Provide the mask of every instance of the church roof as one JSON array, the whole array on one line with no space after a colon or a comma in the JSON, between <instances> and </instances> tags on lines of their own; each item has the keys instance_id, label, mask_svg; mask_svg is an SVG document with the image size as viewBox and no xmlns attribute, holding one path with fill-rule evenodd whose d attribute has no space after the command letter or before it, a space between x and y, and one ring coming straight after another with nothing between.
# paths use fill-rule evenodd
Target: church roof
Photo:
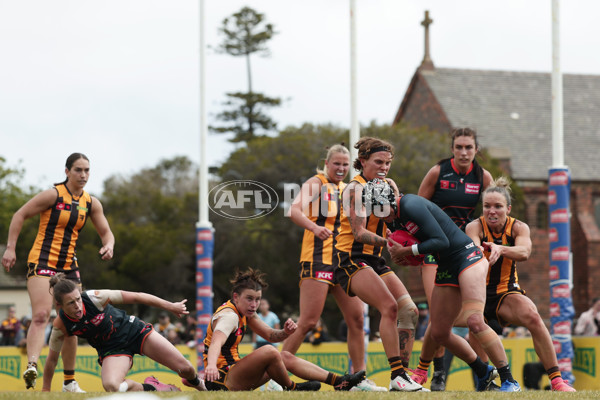
<instances>
[{"instance_id":1,"label":"church roof","mask_svg":"<svg viewBox=\"0 0 600 400\"><path fill-rule=\"evenodd\" d=\"M547 180L548 168L552 166L552 136L551 73L435 68L431 70L419 70L453 127L471 127L477 130L481 146L495 153L504 153L510 157L513 178L521 180ZM600 76L563 74L564 134L564 162L570 169L573 181L599 181L600 170Z\"/></svg>"}]
</instances>

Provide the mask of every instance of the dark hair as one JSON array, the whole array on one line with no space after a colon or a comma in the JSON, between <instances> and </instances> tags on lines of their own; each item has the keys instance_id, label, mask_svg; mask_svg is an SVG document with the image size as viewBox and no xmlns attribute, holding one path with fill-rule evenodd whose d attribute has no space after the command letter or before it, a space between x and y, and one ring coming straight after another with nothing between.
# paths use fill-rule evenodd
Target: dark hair
<instances>
[{"instance_id":1,"label":"dark hair","mask_svg":"<svg viewBox=\"0 0 600 400\"><path fill-rule=\"evenodd\" d=\"M64 295L72 292L77 289L79 289L76 283L71 280L67 279L65 273L58 273L50 279L50 293L58 304L62 304L62 299Z\"/></svg>"},{"instance_id":2,"label":"dark hair","mask_svg":"<svg viewBox=\"0 0 600 400\"><path fill-rule=\"evenodd\" d=\"M249 268L247 270L243 271L236 270L234 278L229 282L233 285L232 290L232 296L234 292L240 295L243 290L248 289L259 291L265 289L269 286L264 279L264 273L257 269Z\"/></svg>"},{"instance_id":3,"label":"dark hair","mask_svg":"<svg viewBox=\"0 0 600 400\"><path fill-rule=\"evenodd\" d=\"M373 153L380 151L386 151L390 152L393 158L394 153L394 149L393 145L386 141L377 138L369 137L365 137L360 139L353 147L358 150L358 158L354 160L353 165L354 169L358 171L362 171L362 165L360 161L361 159L368 160Z\"/></svg>"},{"instance_id":4,"label":"dark hair","mask_svg":"<svg viewBox=\"0 0 600 400\"><path fill-rule=\"evenodd\" d=\"M451 146L452 150L453 148L456 137L472 137L475 143L476 150L480 149L476 130L466 127L463 128L455 128L450 131L449 135L451 139ZM483 169L474 158L473 163L474 170L479 182L483 184ZM449 157L438 161L437 165L439 165L448 160L452 159L454 157Z\"/></svg>"},{"instance_id":5,"label":"dark hair","mask_svg":"<svg viewBox=\"0 0 600 400\"><path fill-rule=\"evenodd\" d=\"M88 161L89 163L89 160L87 156L82 153L72 153L67 159L65 165L68 170L70 170L73 166L74 162L82 158ZM68 183L68 178L67 177L63 182L53 184L55 186Z\"/></svg>"}]
</instances>

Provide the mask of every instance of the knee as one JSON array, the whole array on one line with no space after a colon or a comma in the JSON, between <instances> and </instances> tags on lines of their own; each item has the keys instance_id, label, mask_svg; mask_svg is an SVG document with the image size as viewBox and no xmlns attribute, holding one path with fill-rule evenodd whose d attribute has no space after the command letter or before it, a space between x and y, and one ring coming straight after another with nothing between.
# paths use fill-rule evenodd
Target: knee
<instances>
[{"instance_id":1,"label":"knee","mask_svg":"<svg viewBox=\"0 0 600 400\"><path fill-rule=\"evenodd\" d=\"M32 315L32 319L31 323L37 325L41 325L45 326L48 322L50 315L50 311L48 310L40 310L42 311L37 311Z\"/></svg>"},{"instance_id":2,"label":"knee","mask_svg":"<svg viewBox=\"0 0 600 400\"><path fill-rule=\"evenodd\" d=\"M319 318L320 317L303 317L301 316L298 321L297 325L297 329L301 331L304 335L310 331L315 328L318 322Z\"/></svg>"},{"instance_id":3,"label":"knee","mask_svg":"<svg viewBox=\"0 0 600 400\"><path fill-rule=\"evenodd\" d=\"M272 346L262 346L265 347L273 347L273 348L277 354L277 356L281 358L282 362L287 366L288 365L294 360L295 356L291 353L287 351L281 351L281 353L276 349Z\"/></svg>"},{"instance_id":4,"label":"knee","mask_svg":"<svg viewBox=\"0 0 600 400\"><path fill-rule=\"evenodd\" d=\"M193 378L196 374L196 370L188 360L185 360L185 363L183 363L181 368L178 369L179 376L186 378L189 377Z\"/></svg>"},{"instance_id":5,"label":"knee","mask_svg":"<svg viewBox=\"0 0 600 400\"><path fill-rule=\"evenodd\" d=\"M486 324L482 313L474 313L469 316L466 321L467 326L471 332L475 333L476 334L481 332L487 329L488 328L487 324Z\"/></svg>"},{"instance_id":6,"label":"knee","mask_svg":"<svg viewBox=\"0 0 600 400\"><path fill-rule=\"evenodd\" d=\"M414 330L418 321L418 311L416 306L409 295L407 294L397 299L398 311L398 328L405 329Z\"/></svg>"},{"instance_id":7,"label":"knee","mask_svg":"<svg viewBox=\"0 0 600 400\"><path fill-rule=\"evenodd\" d=\"M103 381L102 383L103 387L106 392L118 392L121 382L109 381Z\"/></svg>"},{"instance_id":8,"label":"knee","mask_svg":"<svg viewBox=\"0 0 600 400\"><path fill-rule=\"evenodd\" d=\"M396 321L398 314L398 305L396 301L391 299L391 301L388 301L383 304L379 309L382 319L392 319Z\"/></svg>"},{"instance_id":9,"label":"knee","mask_svg":"<svg viewBox=\"0 0 600 400\"><path fill-rule=\"evenodd\" d=\"M449 340L450 334L451 336L451 331L449 330L442 330L434 328L432 328L430 333L431 337L435 343L437 343L441 345L445 345Z\"/></svg>"},{"instance_id":10,"label":"knee","mask_svg":"<svg viewBox=\"0 0 600 400\"><path fill-rule=\"evenodd\" d=\"M546 329L545 325L537 310L529 309L521 317L523 324L528 330L533 331L539 329Z\"/></svg>"},{"instance_id":11,"label":"knee","mask_svg":"<svg viewBox=\"0 0 600 400\"><path fill-rule=\"evenodd\" d=\"M364 327L364 317L362 313L359 315L353 316L345 321L348 329L348 331L353 332L358 331L362 332Z\"/></svg>"}]
</instances>

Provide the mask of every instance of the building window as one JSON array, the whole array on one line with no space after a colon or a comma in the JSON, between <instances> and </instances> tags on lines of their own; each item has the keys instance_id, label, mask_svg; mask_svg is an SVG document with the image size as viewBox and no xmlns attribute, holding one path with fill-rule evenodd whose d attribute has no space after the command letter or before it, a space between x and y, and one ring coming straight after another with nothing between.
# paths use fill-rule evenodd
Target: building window
<instances>
[{"instance_id":1,"label":"building window","mask_svg":"<svg viewBox=\"0 0 600 400\"><path fill-rule=\"evenodd\" d=\"M536 227L540 229L548 229L548 222L549 218L548 211L548 206L546 202L541 202L537 204L536 215Z\"/></svg>"},{"instance_id":2,"label":"building window","mask_svg":"<svg viewBox=\"0 0 600 400\"><path fill-rule=\"evenodd\" d=\"M594 206L594 213L596 224L599 228L600 226L600 196L594 196L593 204Z\"/></svg>"}]
</instances>

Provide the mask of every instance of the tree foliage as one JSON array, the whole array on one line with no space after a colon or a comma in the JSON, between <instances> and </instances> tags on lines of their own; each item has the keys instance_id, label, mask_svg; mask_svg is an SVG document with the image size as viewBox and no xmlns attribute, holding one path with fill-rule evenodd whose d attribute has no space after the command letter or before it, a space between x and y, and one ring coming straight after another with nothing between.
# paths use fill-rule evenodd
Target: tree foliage
<instances>
[{"instance_id":1,"label":"tree foliage","mask_svg":"<svg viewBox=\"0 0 600 400\"><path fill-rule=\"evenodd\" d=\"M281 105L281 99L267 96L253 91L250 55L255 54L267 57L270 53L266 44L276 33L272 24L264 22L264 15L248 7L244 7L238 12L223 20L222 25L219 31L224 37L223 42L217 47L218 51L237 57L245 57L248 83L248 92L227 93L228 100L223 103L225 111L217 114L216 118L226 124L221 126L210 126L210 130L217 133L234 132L231 142L246 142L261 134L275 130L276 124L265 112L267 108L275 107Z\"/></svg>"}]
</instances>

